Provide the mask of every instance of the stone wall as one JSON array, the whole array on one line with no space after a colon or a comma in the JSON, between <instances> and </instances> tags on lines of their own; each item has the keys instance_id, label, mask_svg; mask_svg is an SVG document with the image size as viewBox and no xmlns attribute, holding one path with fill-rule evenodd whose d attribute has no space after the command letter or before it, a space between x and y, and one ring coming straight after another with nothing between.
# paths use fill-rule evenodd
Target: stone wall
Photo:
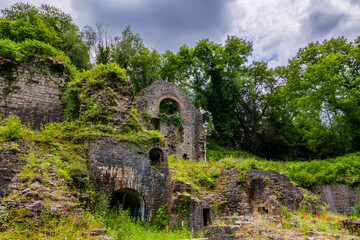
<instances>
[{"instance_id":1,"label":"stone wall","mask_svg":"<svg viewBox=\"0 0 360 240\"><path fill-rule=\"evenodd\" d=\"M15 176L16 174L20 172L23 167L26 163L26 158L27 150L21 146L20 147L20 153L13 152L10 150L12 146L12 143L8 144L3 143L1 146L2 150L0 152L0 201L5 196L9 194L10 194L10 185L11 181Z\"/></svg>"},{"instance_id":2,"label":"stone wall","mask_svg":"<svg viewBox=\"0 0 360 240\"><path fill-rule=\"evenodd\" d=\"M286 176L274 171L248 170L245 175L244 180L239 181L238 173L236 169L224 169L223 175L225 179L210 192L199 192L191 188L190 184L185 184L177 181L173 182L173 189L174 193L171 208L171 226L177 226L182 221L187 223L190 229L197 231L206 229L204 225L207 210L209 214L208 226L215 220L221 220L223 222L227 222L230 216L252 215L258 213L267 213L271 215L281 215L281 209L286 206L291 210L298 207L303 198L302 191L294 185L291 182ZM185 219L183 213L184 204L192 211ZM189 197L188 201L184 201L188 195Z\"/></svg>"},{"instance_id":3,"label":"stone wall","mask_svg":"<svg viewBox=\"0 0 360 240\"><path fill-rule=\"evenodd\" d=\"M344 214L356 211L355 210L355 204L360 203L360 191L358 187L352 187L347 185L341 184L332 184L334 185L329 185L317 186L315 189L315 193L320 195L320 200L329 205L331 210L331 211Z\"/></svg>"},{"instance_id":4,"label":"stone wall","mask_svg":"<svg viewBox=\"0 0 360 240\"><path fill-rule=\"evenodd\" d=\"M132 189L141 195L145 203L145 210L143 214L145 220L150 221L156 215L156 211L162 206L164 206L169 198L169 190L170 188L166 154L162 155L161 160L158 164L151 166L150 156L149 156L151 149L160 149L156 146L146 149L141 149L131 144L123 143L114 143L108 142L105 139L92 144L90 148L91 181L97 190L104 193L105 198L109 197L116 191L122 189Z\"/></svg>"},{"instance_id":5,"label":"stone wall","mask_svg":"<svg viewBox=\"0 0 360 240\"><path fill-rule=\"evenodd\" d=\"M171 99L177 103L179 108L179 114L184 120L181 129L169 123L160 123L160 133L165 136L165 142L166 152L174 153L179 157L194 159L206 159L206 138L205 131L203 127L202 116L200 112L189 100L186 95L176 84L163 81L157 81L141 91L135 98L135 103L140 111L145 110L149 112L153 119L158 119L160 104L162 100Z\"/></svg>"},{"instance_id":6,"label":"stone wall","mask_svg":"<svg viewBox=\"0 0 360 240\"><path fill-rule=\"evenodd\" d=\"M11 115L18 115L23 123L28 123L34 128L40 128L41 124L47 123L53 121L61 121L63 118L63 110L60 98L60 88L64 85L67 78L65 71L65 67L62 62L58 62L52 59L33 58L31 59L26 59L21 63L16 65L7 60L0 60L0 114L4 117Z\"/></svg>"}]
</instances>

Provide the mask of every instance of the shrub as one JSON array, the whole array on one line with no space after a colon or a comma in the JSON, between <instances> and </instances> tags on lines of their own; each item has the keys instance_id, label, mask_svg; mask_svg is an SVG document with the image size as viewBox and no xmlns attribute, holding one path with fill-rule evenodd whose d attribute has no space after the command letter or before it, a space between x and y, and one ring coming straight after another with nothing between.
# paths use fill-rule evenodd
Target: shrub
<instances>
[{"instance_id":1,"label":"shrub","mask_svg":"<svg viewBox=\"0 0 360 240\"><path fill-rule=\"evenodd\" d=\"M4 126L0 128L0 135L4 137L7 140L14 141L22 138L23 136L23 127L25 127L21 124L20 120L21 119L17 116L12 115L7 118L3 120L3 122Z\"/></svg>"},{"instance_id":2,"label":"shrub","mask_svg":"<svg viewBox=\"0 0 360 240\"><path fill-rule=\"evenodd\" d=\"M306 188L311 188L316 184L316 180L314 176L309 173L304 171L299 171L301 172L294 173L292 179L294 180L303 187Z\"/></svg>"}]
</instances>

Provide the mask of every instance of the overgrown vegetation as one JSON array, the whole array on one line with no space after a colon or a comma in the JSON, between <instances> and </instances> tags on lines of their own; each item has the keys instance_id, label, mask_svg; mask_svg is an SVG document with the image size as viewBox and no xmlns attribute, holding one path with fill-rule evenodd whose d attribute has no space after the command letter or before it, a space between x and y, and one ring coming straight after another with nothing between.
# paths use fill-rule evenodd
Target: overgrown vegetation
<instances>
[{"instance_id":1,"label":"overgrown vegetation","mask_svg":"<svg viewBox=\"0 0 360 240\"><path fill-rule=\"evenodd\" d=\"M67 122L46 124L39 130L32 130L21 124L18 117L11 116L0 121L0 149L25 160L26 165L17 176L19 183L18 188L2 201L33 200L35 192L27 194L22 192L37 183L53 187L43 197L45 204L40 208L37 204L34 211L24 208L10 208L0 210L0 238L11 239L90 239L89 231L96 227L108 227L110 235L118 239L176 239L194 237L185 228L173 232L168 229L167 217L162 208L152 225L134 221L125 210L111 211L104 206L83 210L93 204L97 196L89 184L88 143L100 138L131 143L143 148L162 143L162 137L158 131L147 131L140 121L141 115L134 109L125 109L128 115L123 123L115 125L117 95L121 93L130 99L144 88L157 80L164 80L179 84L197 107L201 108L210 139L207 150L208 163L179 159L169 156L168 161L172 168L172 180L188 184L197 191L211 191L223 183L225 170L236 168L241 181L247 169L276 170L304 188L311 189L317 185L340 183L360 187L360 92L359 88L360 38L350 42L343 38L326 40L322 43L312 43L300 50L287 66L271 69L263 62L246 63L252 51L252 44L235 36L229 36L224 44L215 43L207 39L200 40L194 47L182 46L177 53L167 52L162 54L145 46L141 37L127 26L120 36L101 41L101 25L97 31L87 26L81 33L70 17L59 9L46 5L36 7L28 4L18 3L7 9L1 10L0 27L0 72L8 82L3 91L4 97L11 92L15 78L12 74L12 67L27 59L38 57L64 63L69 77L62 96ZM296 222L298 228L304 231L314 229L339 233L338 216L316 214L309 214L304 208L291 212L284 209L282 222L285 227L294 227L290 222ZM66 195L73 191L89 194L87 202L80 202L76 199L68 202L73 208L84 209L67 211L51 210L55 198L71 199ZM168 104L159 115L160 121L171 122L180 128L183 122L176 105ZM89 52L95 54L96 64L90 71L81 72L77 69L90 69ZM186 217L189 213L189 199L185 198L180 210ZM358 203L354 216L359 216L360 208ZM259 156L281 160L268 160ZM101 42L110 42L106 47Z\"/></svg>"},{"instance_id":2,"label":"overgrown vegetation","mask_svg":"<svg viewBox=\"0 0 360 240\"><path fill-rule=\"evenodd\" d=\"M165 220L159 221L155 221L152 225L132 219L128 211L120 210L115 211L103 207L105 206L100 206L100 208L96 211L101 222L108 230L109 228L110 235L114 236L115 239L120 240L138 239L161 240L167 240L188 239L196 237L201 235L201 233L197 235L198 234L190 233L188 229L184 228L171 231L168 228L168 222Z\"/></svg>"},{"instance_id":3,"label":"overgrown vegetation","mask_svg":"<svg viewBox=\"0 0 360 240\"><path fill-rule=\"evenodd\" d=\"M76 67L72 64L70 59L66 56L64 52L55 48L50 45L40 41L36 40L26 40L20 43L17 43L11 40L7 39L0 39L0 57L3 58L12 60L15 64L21 62L24 58L29 57L39 56L45 58L53 58L54 60L64 62L66 68L68 72L72 77L76 77L78 73Z\"/></svg>"},{"instance_id":4,"label":"overgrown vegetation","mask_svg":"<svg viewBox=\"0 0 360 240\"><path fill-rule=\"evenodd\" d=\"M23 190L32 186L32 179L38 179L45 185L53 186L53 191L44 193L39 190L38 194L44 194L43 200L44 204L38 207L34 211L16 208L4 209L0 210L0 238L11 239L54 239L65 238L72 239L76 238L87 239L91 237L89 233L92 229L99 227L108 227L110 235L118 239L127 239L131 238L140 239L172 239L187 238L194 235L183 229L173 232L168 229L166 217L152 226L132 220L126 211L110 211L105 205L88 210L77 211L75 206L82 207L90 206L98 200L89 182L89 166L87 160L87 142L102 137L107 137L115 141L126 141L142 146L149 144L158 144L163 138L158 132L131 132L123 135L119 133L104 131L100 125L85 125L79 121L75 122L51 123L43 126L41 130L32 130L21 124L18 117L11 116L2 120L0 124L0 144L10 151L14 149L26 160L26 165L17 176L20 180L22 189L16 191L3 199L3 202L20 199L18 198L33 199L32 194L22 195ZM78 191L89 194L88 202L80 203L77 199L67 204L74 204L75 210L51 210L55 205L54 200L73 191ZM54 182L54 179L59 179L59 182ZM164 230L159 229L160 224ZM58 177L54 178L54 172Z\"/></svg>"},{"instance_id":5,"label":"overgrown vegetation","mask_svg":"<svg viewBox=\"0 0 360 240\"><path fill-rule=\"evenodd\" d=\"M177 159L170 156L168 159L169 165L175 167L173 174L172 179L190 183L194 189L200 191L200 189L211 190L221 182L222 176L221 174L224 169L236 168L238 170L239 178L243 178L245 172L249 169L256 169L268 171L273 170L285 175L293 181L304 188L311 189L315 186L329 184L345 184L353 186L360 186L360 180L359 176L360 168L360 152L351 153L340 157L300 162L298 161L289 161L285 162L262 159L242 151L222 147L213 143L209 143L207 150L207 162L202 162L190 160Z\"/></svg>"}]
</instances>

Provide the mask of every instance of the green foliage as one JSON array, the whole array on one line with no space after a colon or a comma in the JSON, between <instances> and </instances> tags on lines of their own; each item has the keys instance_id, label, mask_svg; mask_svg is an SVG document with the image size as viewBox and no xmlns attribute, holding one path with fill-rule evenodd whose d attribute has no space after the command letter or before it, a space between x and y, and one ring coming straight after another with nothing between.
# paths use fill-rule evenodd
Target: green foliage
<instances>
[{"instance_id":1,"label":"green foliage","mask_svg":"<svg viewBox=\"0 0 360 240\"><path fill-rule=\"evenodd\" d=\"M298 53L281 72L282 76L287 80L284 90L287 96L286 99L289 104L286 110L294 116L292 123L295 130L301 134L305 146L309 152L311 157L326 157L340 155L349 152L360 150L359 145L359 114L360 110L359 91L359 73L353 69L357 69L359 62L359 43L358 39L353 42L348 42L344 37L334 39L326 40L321 43L317 42L308 44L305 48L300 49ZM296 147L302 146L297 142L293 142Z\"/></svg>"},{"instance_id":2,"label":"green foliage","mask_svg":"<svg viewBox=\"0 0 360 240\"><path fill-rule=\"evenodd\" d=\"M283 162L267 160L256 157L241 151L221 147L210 142L207 150L209 162L186 160L180 160L168 155L168 164L175 169L171 174L172 179L185 183L190 183L193 188L198 191L213 190L222 182L223 176L227 169L237 168L239 180L244 180L245 174L249 169L256 169L268 171L274 170L289 177L293 181L304 188L311 189L315 186L329 184L345 184L355 186L360 186L360 180L359 176L360 166L360 152L345 155L340 157L323 160L317 160L298 162L300 161L293 161Z\"/></svg>"},{"instance_id":3,"label":"green foliage","mask_svg":"<svg viewBox=\"0 0 360 240\"><path fill-rule=\"evenodd\" d=\"M69 56L73 63L79 68L85 69L89 67L89 57L88 52L89 48L82 41L79 35L77 26L73 24L71 16L64 13L59 9L48 5L42 5L38 8L29 4L17 3L10 7L11 8L0 10L4 18L0 18L0 38L5 39L9 39L16 42L22 42L28 40L36 40L50 45L65 52L67 56Z\"/></svg>"},{"instance_id":4,"label":"green foliage","mask_svg":"<svg viewBox=\"0 0 360 240\"><path fill-rule=\"evenodd\" d=\"M44 42L50 44L55 47L60 47L61 40L53 28L47 27L45 23L38 17L34 16L31 20L31 22L26 19L20 19L13 21L8 19L0 18L0 38L9 39L13 41L20 42L31 39L32 40L36 40Z\"/></svg>"},{"instance_id":5,"label":"green foliage","mask_svg":"<svg viewBox=\"0 0 360 240\"><path fill-rule=\"evenodd\" d=\"M221 181L223 179L222 174L222 168L224 165L217 163L212 163L200 161L186 160L182 159L178 159L168 155L168 164L176 169L172 174L172 179L177 180L183 183L190 183L193 188L198 191L201 189L208 190L212 190L216 188L216 187Z\"/></svg>"},{"instance_id":6,"label":"green foliage","mask_svg":"<svg viewBox=\"0 0 360 240\"><path fill-rule=\"evenodd\" d=\"M19 149L20 146L18 144L14 143L14 145L13 143L9 149L9 151L13 153L14 154L20 152L20 147Z\"/></svg>"},{"instance_id":7,"label":"green foliage","mask_svg":"<svg viewBox=\"0 0 360 240\"><path fill-rule=\"evenodd\" d=\"M175 124L178 127L182 127L184 120L181 116L177 114L173 114L169 115L164 113L159 113L158 117L161 122L167 122Z\"/></svg>"},{"instance_id":8,"label":"green foliage","mask_svg":"<svg viewBox=\"0 0 360 240\"><path fill-rule=\"evenodd\" d=\"M20 62L23 57L23 55L20 49L19 50L20 46L19 45L12 41L7 39L0 39L0 56L3 58L10 59L14 61L15 62Z\"/></svg>"},{"instance_id":9,"label":"green foliage","mask_svg":"<svg viewBox=\"0 0 360 240\"><path fill-rule=\"evenodd\" d=\"M191 196L182 196L179 200L178 204L179 208L179 211L181 214L182 219L188 219L192 210L192 201Z\"/></svg>"},{"instance_id":10,"label":"green foliage","mask_svg":"<svg viewBox=\"0 0 360 240\"><path fill-rule=\"evenodd\" d=\"M68 119L73 119L80 118L86 122L99 123L107 123L111 121L112 108L116 106L117 94L120 94L121 87L128 83L124 70L114 63L104 65L100 64L95 66L89 71L83 72L82 74L72 81L68 82L64 92L63 104L65 105L65 114ZM80 104L83 104L82 108L80 110Z\"/></svg>"},{"instance_id":11,"label":"green foliage","mask_svg":"<svg viewBox=\"0 0 360 240\"><path fill-rule=\"evenodd\" d=\"M25 57L29 57L38 56L45 58L54 58L55 60L64 62L65 67L68 72L72 77L76 77L78 74L76 67L72 64L70 59L61 51L43 42L35 40L26 40L21 43L17 43L7 39L0 39L0 58L4 58L12 60L14 63L18 63L22 61Z\"/></svg>"},{"instance_id":12,"label":"green foliage","mask_svg":"<svg viewBox=\"0 0 360 240\"><path fill-rule=\"evenodd\" d=\"M359 218L360 216L360 202L359 202L355 204L355 211L353 215L355 216L353 217Z\"/></svg>"},{"instance_id":13,"label":"green foliage","mask_svg":"<svg viewBox=\"0 0 360 240\"><path fill-rule=\"evenodd\" d=\"M21 139L23 137L24 127L25 129L24 125L21 124L20 119L19 117L12 115L7 118L3 119L2 122L3 126L0 129L0 136L6 140L13 141Z\"/></svg>"},{"instance_id":14,"label":"green foliage","mask_svg":"<svg viewBox=\"0 0 360 240\"><path fill-rule=\"evenodd\" d=\"M301 186L304 188L310 189L314 186L316 185L316 181L315 177L311 174L305 171L301 171L293 174L292 179L297 182Z\"/></svg>"},{"instance_id":15,"label":"green foliage","mask_svg":"<svg viewBox=\"0 0 360 240\"><path fill-rule=\"evenodd\" d=\"M173 231L166 229L160 230L157 225L153 226L143 222L137 221L131 218L129 212L121 209L113 211L103 207L96 211L101 221L104 225L109 231L110 235L117 240L139 239L156 240L166 240L187 239L196 237L196 233L191 233L187 230L183 229L179 230L173 230Z\"/></svg>"},{"instance_id":16,"label":"green foliage","mask_svg":"<svg viewBox=\"0 0 360 240\"><path fill-rule=\"evenodd\" d=\"M169 217L166 213L165 210L166 210L164 205L157 210L157 214L151 221L152 226L157 229L159 230L168 229L169 225Z\"/></svg>"},{"instance_id":17,"label":"green foliage","mask_svg":"<svg viewBox=\"0 0 360 240\"><path fill-rule=\"evenodd\" d=\"M105 64L109 63L110 59L110 49L109 47L103 48L102 45L98 44L100 45L98 45L99 53L96 57L96 63L99 64Z\"/></svg>"}]
</instances>

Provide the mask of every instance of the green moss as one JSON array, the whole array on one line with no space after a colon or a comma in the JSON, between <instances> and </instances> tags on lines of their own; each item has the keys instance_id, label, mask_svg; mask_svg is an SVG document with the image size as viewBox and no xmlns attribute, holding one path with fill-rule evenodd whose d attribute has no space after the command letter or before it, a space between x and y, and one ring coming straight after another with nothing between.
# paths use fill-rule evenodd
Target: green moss
<instances>
[{"instance_id":1,"label":"green moss","mask_svg":"<svg viewBox=\"0 0 360 240\"><path fill-rule=\"evenodd\" d=\"M175 124L178 128L182 127L184 120L181 116L177 114L173 114L159 113L158 117L161 122L166 122Z\"/></svg>"},{"instance_id":2,"label":"green moss","mask_svg":"<svg viewBox=\"0 0 360 240\"><path fill-rule=\"evenodd\" d=\"M77 76L78 72L75 66L71 62L70 58L65 55L65 53L43 42L35 40L26 40L20 43L17 43L8 39L0 39L0 59L2 58L11 60L15 64L20 63L24 58L28 57L32 57L39 56L43 58L52 58L56 61L60 62L64 62L65 68L69 74L73 77Z\"/></svg>"},{"instance_id":3,"label":"green moss","mask_svg":"<svg viewBox=\"0 0 360 240\"><path fill-rule=\"evenodd\" d=\"M111 63L106 65L100 64L95 66L89 71L84 72L69 82L67 84L64 89L63 103L65 107L65 112L66 116L69 120L78 118L86 122L106 124L112 122L112 117L117 110L117 106L118 96L122 94L123 87L127 87L131 85L126 77L124 69L121 69L116 63Z\"/></svg>"},{"instance_id":4,"label":"green moss","mask_svg":"<svg viewBox=\"0 0 360 240\"><path fill-rule=\"evenodd\" d=\"M181 196L178 203L179 211L181 213L181 217L184 219L188 219L192 210L192 201L191 196Z\"/></svg>"}]
</instances>

